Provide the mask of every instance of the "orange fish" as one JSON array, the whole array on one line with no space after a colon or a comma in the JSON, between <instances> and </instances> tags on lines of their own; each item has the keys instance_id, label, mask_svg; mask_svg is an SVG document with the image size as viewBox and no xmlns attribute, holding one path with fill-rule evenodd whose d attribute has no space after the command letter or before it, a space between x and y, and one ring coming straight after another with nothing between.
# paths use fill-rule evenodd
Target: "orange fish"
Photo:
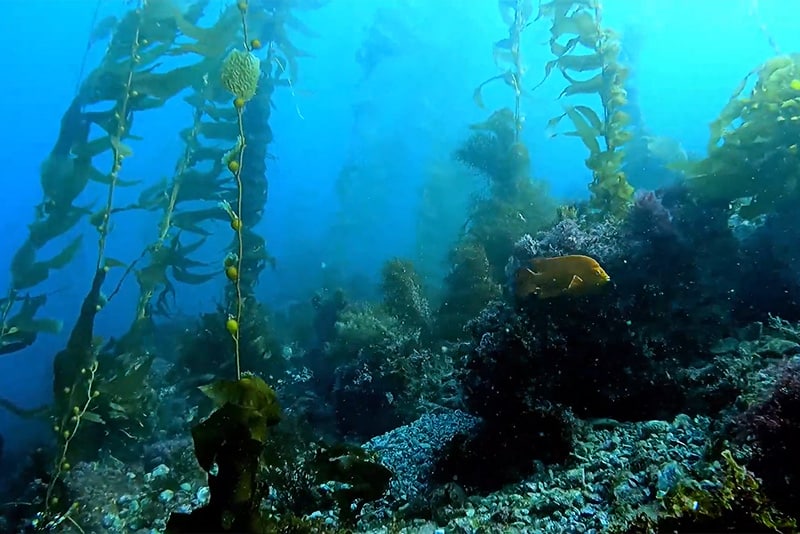
<instances>
[{"instance_id":1,"label":"orange fish","mask_svg":"<svg viewBox=\"0 0 800 534\"><path fill-rule=\"evenodd\" d=\"M574 296L586 295L598 292L604 285L610 281L610 277L594 258L582 255L569 255L560 257L544 258L535 258L516 271L516 294L519 299L534 294L542 299L565 295Z\"/></svg>"}]
</instances>

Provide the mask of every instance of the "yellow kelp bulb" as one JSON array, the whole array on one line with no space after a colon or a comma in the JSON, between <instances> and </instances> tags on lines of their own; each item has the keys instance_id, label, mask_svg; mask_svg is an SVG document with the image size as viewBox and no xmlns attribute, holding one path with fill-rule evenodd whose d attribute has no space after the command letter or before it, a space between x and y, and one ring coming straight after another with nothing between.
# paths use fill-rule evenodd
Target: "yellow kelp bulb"
<instances>
[{"instance_id":1,"label":"yellow kelp bulb","mask_svg":"<svg viewBox=\"0 0 800 534\"><path fill-rule=\"evenodd\" d=\"M242 11L246 11L248 7L248 6L247 2L243 1L239 1L237 5L239 10Z\"/></svg>"},{"instance_id":2,"label":"yellow kelp bulb","mask_svg":"<svg viewBox=\"0 0 800 534\"><path fill-rule=\"evenodd\" d=\"M228 319L226 323L226 328L227 330L232 336L236 336L238 334L239 326L238 322L234 319Z\"/></svg>"},{"instance_id":3,"label":"yellow kelp bulb","mask_svg":"<svg viewBox=\"0 0 800 534\"><path fill-rule=\"evenodd\" d=\"M234 99L234 107L237 109L242 109L244 106L246 102L244 98L238 97Z\"/></svg>"},{"instance_id":4,"label":"yellow kelp bulb","mask_svg":"<svg viewBox=\"0 0 800 534\"><path fill-rule=\"evenodd\" d=\"M252 49L257 50L261 48L262 46L261 41L258 39L253 39L250 44Z\"/></svg>"},{"instance_id":5,"label":"yellow kelp bulb","mask_svg":"<svg viewBox=\"0 0 800 534\"><path fill-rule=\"evenodd\" d=\"M231 228L235 231L240 231L242 227L242 223L240 218L235 218L233 219L232 219L230 224Z\"/></svg>"},{"instance_id":6,"label":"yellow kelp bulb","mask_svg":"<svg viewBox=\"0 0 800 534\"><path fill-rule=\"evenodd\" d=\"M233 173L235 173L239 170L240 166L238 162L234 160L233 160L229 162L227 166L229 170Z\"/></svg>"},{"instance_id":7,"label":"yellow kelp bulb","mask_svg":"<svg viewBox=\"0 0 800 534\"><path fill-rule=\"evenodd\" d=\"M790 83L790 87L794 90L800 91L800 79L793 79Z\"/></svg>"},{"instance_id":8,"label":"yellow kelp bulb","mask_svg":"<svg viewBox=\"0 0 800 534\"><path fill-rule=\"evenodd\" d=\"M226 277L230 280L235 282L238 278L238 270L236 266L228 266L225 270Z\"/></svg>"}]
</instances>

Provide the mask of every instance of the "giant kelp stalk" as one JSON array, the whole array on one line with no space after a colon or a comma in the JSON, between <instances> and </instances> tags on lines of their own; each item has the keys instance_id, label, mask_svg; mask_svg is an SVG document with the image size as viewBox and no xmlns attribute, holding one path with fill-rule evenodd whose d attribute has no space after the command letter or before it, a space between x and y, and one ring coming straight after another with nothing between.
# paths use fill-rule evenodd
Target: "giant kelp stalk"
<instances>
[{"instance_id":1,"label":"giant kelp stalk","mask_svg":"<svg viewBox=\"0 0 800 534\"><path fill-rule=\"evenodd\" d=\"M63 251L44 261L36 255L46 244L74 229L85 214L98 232L97 268L66 347L54 359L55 430L58 437L58 449L38 524L52 527L72 518L72 505L61 477L75 462L97 455L100 445L121 434L133 439L151 427L147 419L153 397L145 386L153 356L144 345L143 327L148 325L156 294L155 310L166 312L166 297L174 293L173 281L195 284L204 282L210 276L189 271L200 264L187 258L209 233L201 223L225 216L217 207L202 207L202 203L224 198L233 190L221 176L224 162L233 173L228 156L235 154L237 167L242 168L242 150L226 152L212 145L218 140L243 141L242 106L218 108L223 89L207 80L221 78L219 58L231 49L231 37L243 22L247 4L234 5L223 11L211 27L197 26L208 0L193 1L184 11L171 0L141 0L117 22L104 58L84 81L63 120L58 140L41 170L43 197L27 239L12 261L12 284L8 298L0 300L0 350L9 352L29 346L40 331L57 329L57 323L33 318L46 296L21 295L21 291L43 282L50 271L67 265L81 241L75 237ZM138 139L131 134L135 114L160 107L169 99L189 87L195 90L186 99L193 108L193 125L180 133L187 145L171 179L144 190L135 204L115 206L116 189L137 184L123 179L123 160L134 152L126 141ZM130 263L109 257L106 252L112 233L111 216L127 210L163 210L156 240ZM132 329L119 340L102 345L94 334L94 319L130 274L134 272L141 290ZM259 9L253 17L283 52L282 61L291 64L299 53L285 37L283 22L292 18L288 2ZM104 205L93 213L93 206L76 206L76 201L92 181L105 185ZM125 267L109 297L103 296L103 285L112 267ZM257 208L247 208L238 186L238 215ZM180 236L185 233L200 234L200 239L185 245ZM264 195L254 195L263 210L267 178L261 173ZM277 76L269 80L270 86L288 82ZM131 441L116 454L131 449ZM181 58L177 65L170 64L173 57ZM239 187L245 179L237 175Z\"/></svg>"},{"instance_id":2,"label":"giant kelp stalk","mask_svg":"<svg viewBox=\"0 0 800 534\"><path fill-rule=\"evenodd\" d=\"M200 138L205 131L206 124L203 120L209 113L207 96L210 92L208 75L204 75L194 88L193 94L186 99L193 107L193 125L181 132L185 145L183 153L176 165L174 173L169 183L164 179L141 193L138 205L149 210L162 209L156 240L146 247L136 262L148 258L147 264L136 269L136 275L140 290L134 322L131 332L142 332L145 326L149 328L153 313L168 314L167 296L174 294L175 289L168 276L169 269L175 280L187 283L201 283L214 275L191 273L189 268L200 264L187 256L204 243L206 232L198 223L217 214L207 209L198 211L180 210L181 203L189 203L214 198L223 188L216 178L221 165L213 166L209 175L194 168L198 163L206 163L210 156L217 156L217 151L202 146ZM202 234L200 238L187 246L180 242L180 231ZM152 300L158 291L158 296L154 305ZM135 261L130 268L135 268Z\"/></svg>"},{"instance_id":3,"label":"giant kelp stalk","mask_svg":"<svg viewBox=\"0 0 800 534\"><path fill-rule=\"evenodd\" d=\"M73 103L64 117L58 141L42 168L43 200L27 241L15 257L11 270L37 265L29 252L76 226L83 215L91 213L90 207L76 208L74 202L92 180L106 185L105 204L89 218L99 233L97 259L91 288L84 301L66 347L54 357L54 427L58 437L58 449L40 519L41 523L52 526L70 518L71 507L60 477L74 462L97 454L98 443L92 443L121 429L118 424L107 426L103 416L112 410L147 409L141 398L142 386L153 357L134 347L103 349L94 337L94 319L106 300L101 290L111 267L125 266L125 262L107 257L106 250L111 231L111 215L122 211L148 208L144 202L118 208L114 203L116 188L134 185L121 178L123 160L133 152L126 139L136 139L131 133L134 114L160 107L169 99L201 78L211 64L228 45L217 28L201 28L195 24L203 13L205 1L194 2L185 13L169 1L141 1L118 21L104 58L82 83ZM195 59L172 69L155 70L168 56L190 55ZM96 159L105 159L110 153L110 166L104 171L95 166ZM51 260L38 270L45 275L55 260ZM135 268L135 262L128 266L118 284ZM63 252L56 263L67 263ZM134 420L134 413L127 413L125 419ZM100 135L91 137L95 128ZM218 24L225 25L224 15Z\"/></svg>"},{"instance_id":4,"label":"giant kelp stalk","mask_svg":"<svg viewBox=\"0 0 800 534\"><path fill-rule=\"evenodd\" d=\"M236 195L235 208L226 202L224 206L230 217L230 224L236 235L236 250L228 255L225 261L226 274L235 287L235 301L234 308L226 323L226 327L233 339L237 381L241 379L241 365L239 328L243 311L243 302L241 276L244 251L243 229L244 225L242 218L244 189L242 177L242 166L247 145L244 128L243 110L248 101L252 99L256 92L261 74L261 64L258 58L252 53L253 49L261 48L261 44L259 40L248 41L247 22L248 3L242 1L237 4L241 14L242 27L244 38L244 50L235 49L230 51L223 64L221 78L223 86L235 96L233 103L237 115L238 141L233 151L226 156L227 166L235 180Z\"/></svg>"},{"instance_id":5,"label":"giant kelp stalk","mask_svg":"<svg viewBox=\"0 0 800 534\"><path fill-rule=\"evenodd\" d=\"M53 470L48 485L41 518L42 524L52 527L67 519L72 508L62 494L61 476L81 454L81 443L76 438L85 436L86 432L77 433L86 423L101 421L90 409L99 393L97 386L99 381L97 356L99 349L94 340L94 320L104 301L101 289L110 267L121 263L105 255L116 188L127 184L120 179L123 159L131 155L133 150L123 141L130 136L133 113L158 106L182 88L177 82L175 73L152 74L152 65L174 41L177 33L162 26L164 12L150 9L149 3L144 0L120 21L100 66L85 80L63 120L59 140L42 168L42 181L45 197L41 216L31 228L42 228L45 236L58 235L75 226L87 209L76 210L72 203L93 179L107 186L105 205L90 218L99 232L97 258L91 288L84 301L66 347L54 357L54 411L56 422L54 426L59 442ZM109 151L111 155L109 169L105 172L94 167L93 160ZM42 232L32 232L27 243L43 242ZM103 134L90 140L92 126L98 126ZM84 111L89 106L100 107L103 111Z\"/></svg>"},{"instance_id":6,"label":"giant kelp stalk","mask_svg":"<svg viewBox=\"0 0 800 534\"><path fill-rule=\"evenodd\" d=\"M479 107L484 108L482 93L484 86L495 81L501 81L512 88L514 92L514 142L518 142L523 120L521 106L522 90L523 62L521 52L521 39L523 30L529 26L532 13L531 0L499 0L498 5L502 17L508 28L508 37L495 42L493 46L493 55L496 64L503 69L502 73L491 77L484 81L474 90L473 99Z\"/></svg>"},{"instance_id":7,"label":"giant kelp stalk","mask_svg":"<svg viewBox=\"0 0 800 534\"><path fill-rule=\"evenodd\" d=\"M575 130L566 134L578 136L591 153L585 164L592 172L590 207L599 215L623 216L631 203L633 192L622 169L624 154L622 147L632 136L626 128L629 122L628 116L622 109L627 102L624 85L628 70L619 62L620 42L614 31L603 27L601 8L598 0L554 0L540 6L539 17L548 17L552 22L551 29L550 48L556 58L546 64L544 80L557 68L569 84L559 96L598 95L599 107L580 105L565 105L565 113L550 120L549 127L554 129L565 116L573 123ZM583 79L574 78L575 73L585 73L590 77Z\"/></svg>"},{"instance_id":8,"label":"giant kelp stalk","mask_svg":"<svg viewBox=\"0 0 800 534\"><path fill-rule=\"evenodd\" d=\"M267 148L273 137L268 124L270 112L270 98L273 88L279 83L289 83L287 79L281 80L280 75L287 71L287 64L293 66L299 51L291 45L283 29L291 7L291 3L258 9L258 3L239 2L237 6L240 11L244 50L233 49L228 54L222 66L221 78L223 86L234 96L233 105L236 112L237 138L236 145L224 156L223 161L234 178L234 194L231 200L224 199L222 204L230 219L231 227L235 233L233 249L224 260L225 274L232 283L233 289L229 299L232 303L226 327L233 339L237 378L241 378L241 359L240 328L246 302L255 302L254 290L260 273L272 259L267 252L264 239L252 230L261 219L267 199L268 187L266 166ZM265 64L268 74L261 77L262 62L252 52L262 48L261 39L249 39L248 24L252 24L261 32L270 38ZM249 10L254 10L253 16L248 16Z\"/></svg>"},{"instance_id":9,"label":"giant kelp stalk","mask_svg":"<svg viewBox=\"0 0 800 534\"><path fill-rule=\"evenodd\" d=\"M531 175L529 150L519 137L524 120L520 103L522 94L523 74L520 46L521 32L531 24L531 2L523 0L514 1L502 0L498 3L501 13L508 26L509 37L494 43L494 57L504 72L481 83L474 93L476 104L483 106L481 89L492 80L503 80L514 89L514 110L506 107L494 111L486 121L469 126L473 132L455 152L455 158L488 180L488 190L474 197L467 224L462 236L450 255L453 267L445 280L445 296L439 310L438 322L442 336L453 338L461 335L463 323L475 315L491 299L500 295L499 288L504 278L505 265L512 252L514 242L525 233L535 232L555 213L542 183L534 180ZM477 288L474 292L465 291L466 288Z\"/></svg>"},{"instance_id":10,"label":"giant kelp stalk","mask_svg":"<svg viewBox=\"0 0 800 534\"><path fill-rule=\"evenodd\" d=\"M275 392L259 377L242 371L242 321L245 313L255 312L253 289L265 258L264 243L252 230L263 210L267 195L266 148L271 138L270 129L263 130L269 115L270 92L279 77L261 76L262 64L254 52L263 46L259 38L250 39L249 30L257 19L264 39L269 39L267 65L278 64L280 72L285 72L284 62L292 62L296 52L280 29L289 14L290 2L272 5L270 9L258 9L257 4L239 1L236 5L240 15L243 45L230 50L223 62L220 74L222 85L233 97L233 108L236 113L237 136L235 146L221 159L234 180L233 199L222 199L221 204L230 219L230 225L235 234L233 249L224 260L225 273L233 288L229 293L229 312L225 326L232 339L236 379L218 381L201 389L218 404L216 410L192 429L195 453L201 467L208 472L210 503L189 513L172 513L167 526L167 532L229 531L246 532L268 532L266 515L260 506L263 486L260 482L261 458L266 442L268 428L280 421L280 409ZM265 121L250 126L246 123L251 119ZM251 185L256 190L249 201ZM256 107L252 114L247 112L251 105ZM245 285L244 275L250 277Z\"/></svg>"}]
</instances>

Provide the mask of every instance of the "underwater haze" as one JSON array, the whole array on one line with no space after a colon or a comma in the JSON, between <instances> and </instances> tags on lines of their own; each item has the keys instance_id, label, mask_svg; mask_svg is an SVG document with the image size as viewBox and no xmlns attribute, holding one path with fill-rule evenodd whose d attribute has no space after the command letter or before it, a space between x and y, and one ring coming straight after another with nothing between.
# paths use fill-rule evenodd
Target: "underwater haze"
<instances>
[{"instance_id":1,"label":"underwater haze","mask_svg":"<svg viewBox=\"0 0 800 534\"><path fill-rule=\"evenodd\" d=\"M793 0L7 0L0 26L6 91L0 101L3 192L0 220L0 532L520 532L799 531L800 475L791 454L800 446L800 43Z\"/></svg>"}]
</instances>

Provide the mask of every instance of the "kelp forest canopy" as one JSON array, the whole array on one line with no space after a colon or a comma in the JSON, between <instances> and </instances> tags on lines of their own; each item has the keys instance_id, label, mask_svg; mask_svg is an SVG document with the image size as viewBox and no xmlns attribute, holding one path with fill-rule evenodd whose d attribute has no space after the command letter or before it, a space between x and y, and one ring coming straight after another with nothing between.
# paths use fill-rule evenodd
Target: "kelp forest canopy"
<instances>
[{"instance_id":1,"label":"kelp forest canopy","mask_svg":"<svg viewBox=\"0 0 800 534\"><path fill-rule=\"evenodd\" d=\"M200 25L200 18L208 18L208 0L186 3L170 0L147 0L123 15L98 21L97 32L111 32L107 48L99 65L86 76L61 121L59 136L41 168L42 195L26 240L11 260L12 283L2 301L1 353L10 353L31 345L39 334L59 330L61 321L37 317L37 312L45 303L48 295L36 289L57 270L67 267L89 234L82 231L87 222L95 229L97 240L96 275L105 270L109 281L95 305L102 307L127 279L138 284L140 294L133 327L142 328L156 315L167 313L177 284L203 284L221 270L191 257L218 224L231 218L220 205L237 205L236 192L229 168L243 140L230 94L221 84L224 57L242 42L242 14L236 3L228 4L211 25ZM297 59L306 54L289 41L288 28L310 34L294 11L315 8L320 1L249 2L248 25L257 42L263 76L244 120L249 135L240 178L248 187L240 216L249 223L243 230L242 287L251 289L260 271L272 261L262 238L250 230L262 217L268 190L266 167L267 146L273 137L268 124L271 92L277 87L287 87L297 72ZM175 97L192 107L191 121L177 131L184 146L181 155L156 183L125 175L124 161L134 155L132 146L148 141L136 133L136 116L154 113ZM151 244L129 257L114 258L106 256L106 241L113 239L114 217L131 211L149 212L156 219ZM123 205L115 200L120 190L140 189L137 202ZM92 195L102 200L83 201Z\"/></svg>"}]
</instances>

